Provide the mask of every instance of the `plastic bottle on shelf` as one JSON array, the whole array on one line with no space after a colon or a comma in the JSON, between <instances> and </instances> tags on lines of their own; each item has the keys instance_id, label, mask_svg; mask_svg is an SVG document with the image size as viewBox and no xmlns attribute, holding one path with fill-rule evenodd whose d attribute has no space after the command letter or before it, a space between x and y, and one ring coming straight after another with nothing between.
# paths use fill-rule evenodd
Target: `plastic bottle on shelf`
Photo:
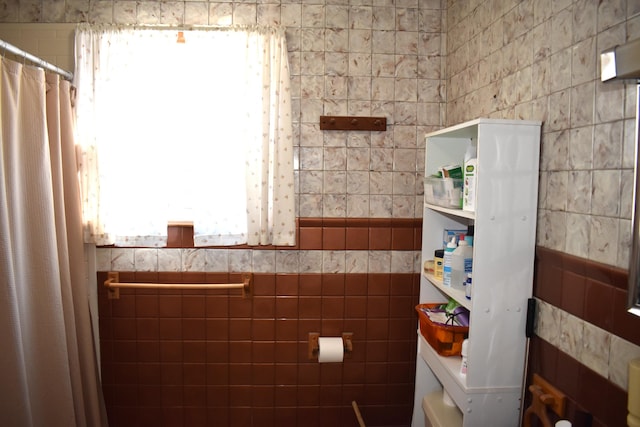
<instances>
[{"instance_id":1,"label":"plastic bottle on shelf","mask_svg":"<svg viewBox=\"0 0 640 427\"><path fill-rule=\"evenodd\" d=\"M464 339L462 343L461 355L462 357L460 371L460 375L466 376L467 372L468 362L467 356L468 352L468 339Z\"/></svg>"},{"instance_id":2,"label":"plastic bottle on shelf","mask_svg":"<svg viewBox=\"0 0 640 427\"><path fill-rule=\"evenodd\" d=\"M457 248L456 239L454 235L447 244L447 245L444 251L443 260L443 284L446 286L451 286L452 282L452 257L454 250Z\"/></svg>"},{"instance_id":3,"label":"plastic bottle on shelf","mask_svg":"<svg viewBox=\"0 0 640 427\"><path fill-rule=\"evenodd\" d=\"M464 159L463 170L463 210L471 211L475 211L476 190L477 170L477 147L473 140L472 140L467 148Z\"/></svg>"},{"instance_id":4,"label":"plastic bottle on shelf","mask_svg":"<svg viewBox=\"0 0 640 427\"><path fill-rule=\"evenodd\" d=\"M453 251L451 265L452 266L451 283L455 286L461 287L465 285L467 277L467 273L471 272L472 264L472 256L473 250L466 240L461 239L456 249Z\"/></svg>"}]
</instances>

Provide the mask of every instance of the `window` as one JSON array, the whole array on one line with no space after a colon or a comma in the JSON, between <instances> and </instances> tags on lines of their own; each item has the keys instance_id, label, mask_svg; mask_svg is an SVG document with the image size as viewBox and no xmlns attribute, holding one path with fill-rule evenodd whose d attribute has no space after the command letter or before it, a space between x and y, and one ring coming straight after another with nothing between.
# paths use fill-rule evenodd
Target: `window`
<instances>
[{"instance_id":1,"label":"window","mask_svg":"<svg viewBox=\"0 0 640 427\"><path fill-rule=\"evenodd\" d=\"M172 29L98 27L82 25L76 32L77 131L82 150L81 180L84 198L84 216L87 240L99 245L112 244L123 246L165 246L168 221L193 221L195 246L246 244L295 245L295 226L290 85L284 29L276 28L226 28L180 31Z\"/></svg>"}]
</instances>

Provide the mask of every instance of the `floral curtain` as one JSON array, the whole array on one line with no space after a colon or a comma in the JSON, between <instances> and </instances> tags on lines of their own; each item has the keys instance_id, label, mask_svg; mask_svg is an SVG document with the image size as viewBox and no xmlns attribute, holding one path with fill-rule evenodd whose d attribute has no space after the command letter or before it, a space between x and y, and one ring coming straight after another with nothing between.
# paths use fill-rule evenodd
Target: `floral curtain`
<instances>
[{"instance_id":1,"label":"floral curtain","mask_svg":"<svg viewBox=\"0 0 640 427\"><path fill-rule=\"evenodd\" d=\"M295 245L295 219L293 173L293 150L289 71L284 30L278 27L206 28L186 31L164 28L97 26L82 24L76 31L76 59L75 84L78 89L77 123L78 139L82 145L83 210L86 241L100 245L113 244L123 246L165 246L168 221L193 222L196 246L233 245Z\"/></svg>"}]
</instances>

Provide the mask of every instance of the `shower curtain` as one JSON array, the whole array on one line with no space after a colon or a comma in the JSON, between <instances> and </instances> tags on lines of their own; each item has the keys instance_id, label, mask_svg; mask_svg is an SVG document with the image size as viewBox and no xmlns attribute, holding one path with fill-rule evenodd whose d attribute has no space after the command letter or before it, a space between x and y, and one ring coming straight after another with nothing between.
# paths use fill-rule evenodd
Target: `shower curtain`
<instances>
[{"instance_id":1,"label":"shower curtain","mask_svg":"<svg viewBox=\"0 0 640 427\"><path fill-rule=\"evenodd\" d=\"M83 245L80 203L73 136L73 123L69 82L35 68L2 58L0 65L0 344L0 426L99 426L107 424L93 343Z\"/></svg>"}]
</instances>

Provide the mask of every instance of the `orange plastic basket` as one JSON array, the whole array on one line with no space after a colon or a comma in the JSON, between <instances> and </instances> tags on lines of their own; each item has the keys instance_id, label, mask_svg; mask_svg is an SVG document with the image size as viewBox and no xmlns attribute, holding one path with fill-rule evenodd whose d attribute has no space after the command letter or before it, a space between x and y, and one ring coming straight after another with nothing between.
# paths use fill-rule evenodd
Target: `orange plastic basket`
<instances>
[{"instance_id":1,"label":"orange plastic basket","mask_svg":"<svg viewBox=\"0 0 640 427\"><path fill-rule=\"evenodd\" d=\"M461 354L462 344L463 340L468 337L468 327L455 325L445 325L432 322L423 309L439 307L442 303L429 303L425 304L420 304L415 307L419 317L420 332L426 340L435 350L440 356L455 356Z\"/></svg>"}]
</instances>

